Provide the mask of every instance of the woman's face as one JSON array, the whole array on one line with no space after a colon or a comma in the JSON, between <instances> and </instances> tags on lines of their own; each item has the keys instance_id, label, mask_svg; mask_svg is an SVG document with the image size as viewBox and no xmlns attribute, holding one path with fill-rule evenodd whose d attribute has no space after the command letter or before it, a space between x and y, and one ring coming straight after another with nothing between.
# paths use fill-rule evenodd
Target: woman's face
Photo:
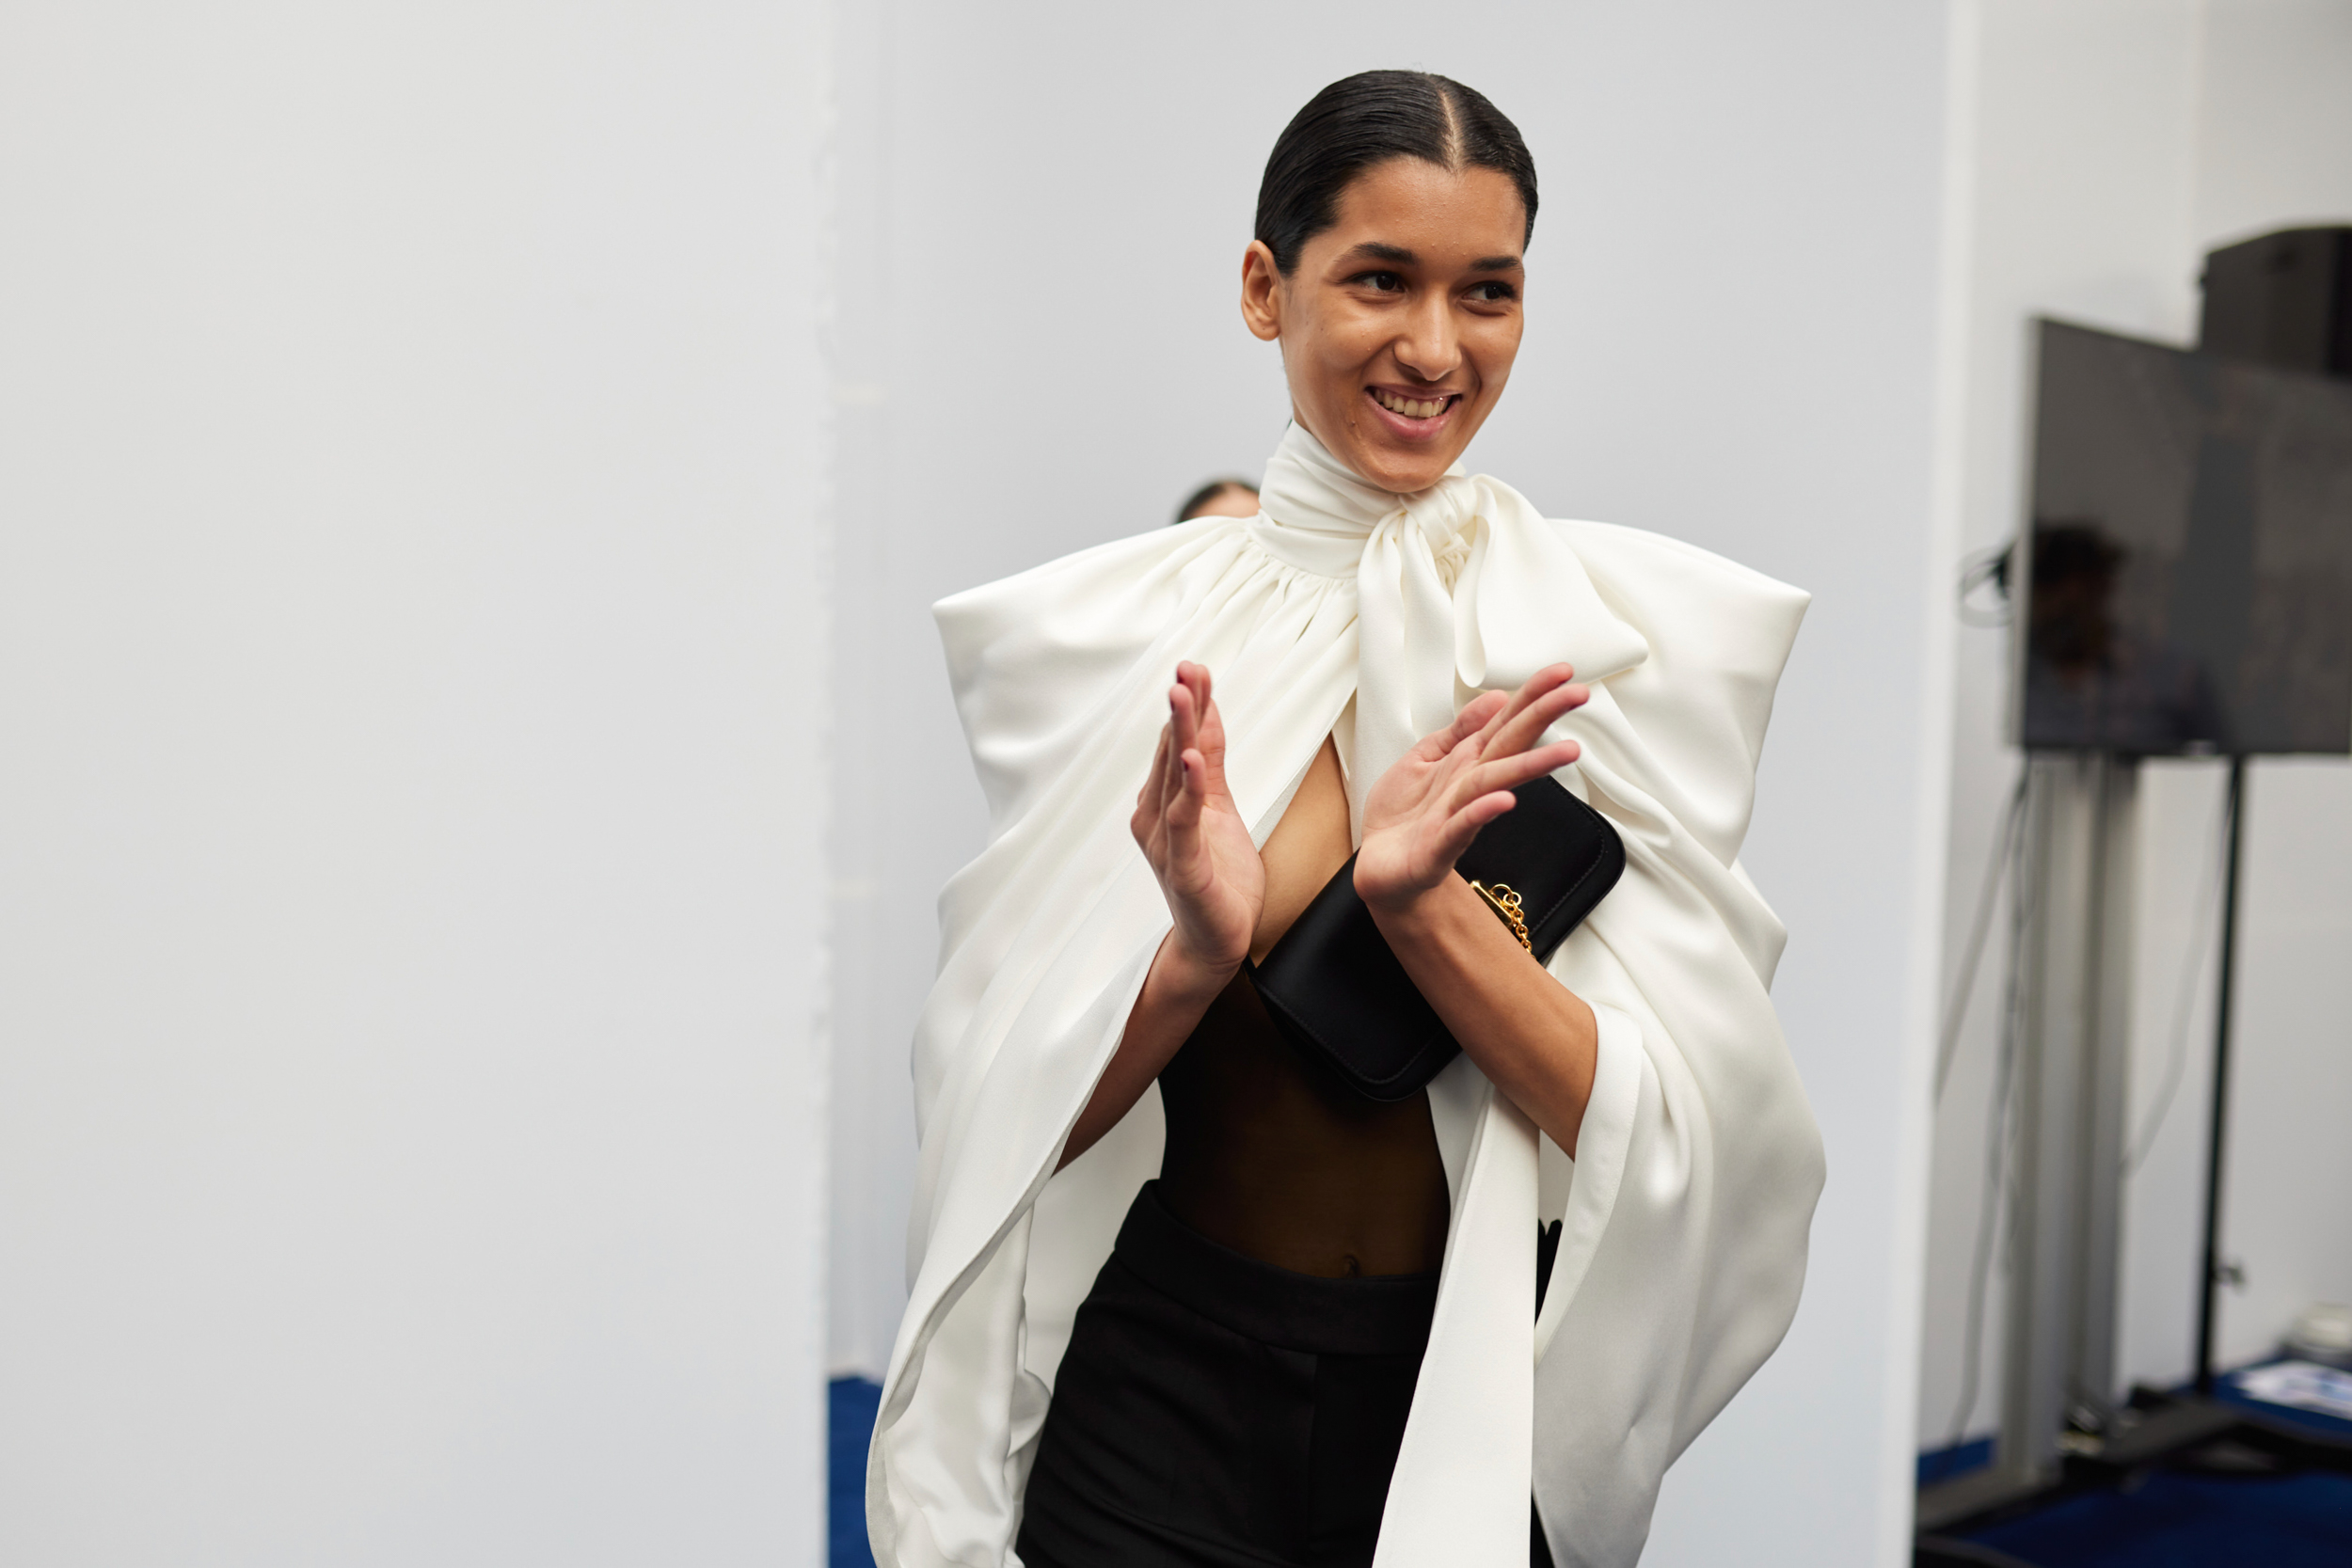
<instances>
[{"instance_id":1,"label":"woman's face","mask_svg":"<svg viewBox=\"0 0 2352 1568\"><path fill-rule=\"evenodd\" d=\"M1251 331L1263 340L1279 341L1295 418L1353 471L1388 491L1411 494L1434 484L1457 459L1503 391L1523 331L1525 210L1515 185L1502 172L1474 167L1456 173L1420 159L1399 157L1362 171L1342 193L1335 224L1305 244L1294 275L1282 278L1267 245L1253 241L1245 258L1243 312Z\"/></svg>"}]
</instances>

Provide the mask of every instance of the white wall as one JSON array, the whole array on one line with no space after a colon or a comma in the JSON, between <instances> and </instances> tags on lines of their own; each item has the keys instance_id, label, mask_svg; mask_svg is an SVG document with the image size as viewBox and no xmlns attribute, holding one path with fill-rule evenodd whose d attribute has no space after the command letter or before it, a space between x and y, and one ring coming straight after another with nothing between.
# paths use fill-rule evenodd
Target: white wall
<instances>
[{"instance_id":1,"label":"white wall","mask_svg":"<svg viewBox=\"0 0 2352 1568\"><path fill-rule=\"evenodd\" d=\"M821 1057L815 1050L822 794L809 738L823 720L817 155L825 50L814 5L290 7L234 0L210 7L10 5L0 20L0 1560L22 1564L813 1563L819 1554Z\"/></svg>"},{"instance_id":2,"label":"white wall","mask_svg":"<svg viewBox=\"0 0 2352 1568\"><path fill-rule=\"evenodd\" d=\"M2184 343L2195 338L2200 258L2217 244L2296 222L2352 218L2352 8L2304 0L1981 0L1975 10L1976 53L1962 541L1971 550L2005 542L2019 526L2027 435L2026 321L2037 312ZM2352 857L2352 769L2338 762L2258 763L2251 790L2226 1243L2251 1276L2244 1297L2224 1297L2224 1359L2259 1354L2311 1299L2352 1297L2352 1243L2326 1195L2352 1186L2352 1154L2319 1123L2352 1100L2342 1020L2352 1012L2342 956L2352 910L2343 892ZM2128 1128L2153 1137L2126 1188L2119 1381L2174 1384L2192 1370L2212 1022L2212 935L2199 936L2222 766L2185 761L2145 768ZM2003 968L1996 933L1936 1122L1918 1439L1928 1449L1997 1424L2001 1276L1990 1285L1979 1400L1957 1429L1969 1263L1979 1214ZM1952 977L2016 758L2005 742L2004 631L1960 633L1945 958Z\"/></svg>"},{"instance_id":3,"label":"white wall","mask_svg":"<svg viewBox=\"0 0 2352 1568\"><path fill-rule=\"evenodd\" d=\"M970 8L902 0L848 21L844 62L844 212L840 383L843 452L835 915L840 937L834 1365L871 1369L886 1352L901 1295L907 1037L932 969L931 893L977 847L983 824L925 609L935 597L1082 546L1158 525L1198 479L1260 467L1285 418L1277 355L1243 333L1233 301L1261 166L1281 123L1323 83L1371 65L1426 65L1478 86L1522 125L1541 167L1546 199L1532 254L1531 328L1511 394L1470 455L1554 512L1654 527L1733 555L1817 593L1776 718L1748 863L1793 929L1777 995L1830 1147L1807 1300L1786 1348L1669 1479L1650 1561L1833 1564L1905 1561L1925 1129L1924 1065L1943 838L1944 643L1930 614L1931 539L1946 41L1941 9L1867 5L1456 8L1442 20L1409 6Z\"/></svg>"},{"instance_id":4,"label":"white wall","mask_svg":"<svg viewBox=\"0 0 2352 1568\"><path fill-rule=\"evenodd\" d=\"M2180 340L2195 331L2195 261L2188 232L2201 10L2197 0L1987 0L1963 8L1975 99L1963 150L1969 179L1958 490L1963 555L2002 544L2017 530L2029 435L2025 401L2031 316L2042 312L2129 332ZM1958 1422L1970 1276L1984 1183L1987 1115L1993 1095L2009 912L2003 899L1935 1120L1933 1181L1926 1275L1918 1440L1927 1449L1997 1424L2004 1273L1996 1244L1983 1311L1982 1360L1973 1419ZM1948 875L1945 886L1945 988L1953 985L2019 757L2006 743L2006 630L1971 627L1958 633ZM1957 560L1944 576L1947 594L1958 587Z\"/></svg>"}]
</instances>

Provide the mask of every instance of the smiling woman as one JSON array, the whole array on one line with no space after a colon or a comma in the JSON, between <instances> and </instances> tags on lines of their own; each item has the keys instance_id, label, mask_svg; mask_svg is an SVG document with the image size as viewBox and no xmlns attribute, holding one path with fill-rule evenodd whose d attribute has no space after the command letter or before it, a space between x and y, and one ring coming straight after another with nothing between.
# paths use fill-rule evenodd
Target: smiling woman
<instances>
[{"instance_id":1,"label":"smiling woman","mask_svg":"<svg viewBox=\"0 0 2352 1568\"><path fill-rule=\"evenodd\" d=\"M1446 79L1415 72L1371 72L1336 84L1301 113L1279 143L1261 188L1256 236L1244 256L1243 319L1260 340L1280 341L1298 417L1350 469L1396 494L1426 490L1459 456L1502 395L1523 333L1524 248L1532 238L1538 197L1533 162L1516 130L1483 96Z\"/></svg>"},{"instance_id":2,"label":"smiling woman","mask_svg":"<svg viewBox=\"0 0 2352 1568\"><path fill-rule=\"evenodd\" d=\"M1294 412L1250 517L1207 516L1068 558L937 605L960 708L993 816L990 847L942 895L943 967L918 1032L914 1069L923 1148L911 1245L919 1262L868 1459L868 1523L881 1564L1171 1568L1633 1561L1664 1469L1773 1348L1793 1312L1820 1171L1820 1144L1766 993L1784 933L1736 863L1771 698L1805 596L1702 551L1630 530L1547 520L1518 492L1456 462L1505 388L1521 339L1535 173L1517 131L1486 100L1445 77L1384 71L1327 87L1284 131L1269 162L1241 276L1245 325L1280 348ZM1359 906L1461 1053L1401 1097L1362 1093L1274 1022L1254 974L1295 921L1336 897ZM1581 928L1542 956L1454 866L1481 830L1549 777L1584 799L1623 839L1626 873ZM1364 995L1356 968L1322 976Z\"/></svg>"}]
</instances>

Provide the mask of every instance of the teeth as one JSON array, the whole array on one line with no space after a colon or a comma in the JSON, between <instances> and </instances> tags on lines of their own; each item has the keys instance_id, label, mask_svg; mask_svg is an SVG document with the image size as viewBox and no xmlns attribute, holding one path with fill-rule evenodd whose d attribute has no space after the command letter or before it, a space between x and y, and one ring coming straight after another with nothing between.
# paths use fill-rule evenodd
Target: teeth
<instances>
[{"instance_id":1,"label":"teeth","mask_svg":"<svg viewBox=\"0 0 2352 1568\"><path fill-rule=\"evenodd\" d=\"M1409 418L1433 418L1444 410L1447 402L1445 398L1425 401L1402 398L1379 388L1374 388L1375 397L1384 407Z\"/></svg>"}]
</instances>

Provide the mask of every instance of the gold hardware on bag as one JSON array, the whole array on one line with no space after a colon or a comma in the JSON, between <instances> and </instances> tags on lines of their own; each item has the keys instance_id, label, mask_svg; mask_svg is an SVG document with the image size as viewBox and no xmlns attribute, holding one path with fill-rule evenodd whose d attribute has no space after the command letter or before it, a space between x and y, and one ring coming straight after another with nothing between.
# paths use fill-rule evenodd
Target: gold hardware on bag
<instances>
[{"instance_id":1,"label":"gold hardware on bag","mask_svg":"<svg viewBox=\"0 0 2352 1568\"><path fill-rule=\"evenodd\" d=\"M1532 946L1520 895L1506 884L1497 883L1492 888L1473 879L1470 885L1508 926L1524 949L1532 953Z\"/></svg>"}]
</instances>

